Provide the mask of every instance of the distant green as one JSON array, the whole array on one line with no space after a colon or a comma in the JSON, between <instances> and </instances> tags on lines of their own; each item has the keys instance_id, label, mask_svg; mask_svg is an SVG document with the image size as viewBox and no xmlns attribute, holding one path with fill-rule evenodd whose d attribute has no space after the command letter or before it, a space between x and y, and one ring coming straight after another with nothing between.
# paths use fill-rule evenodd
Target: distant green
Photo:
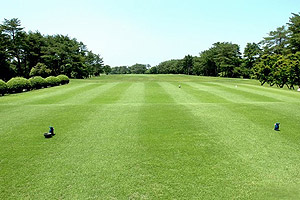
<instances>
[{"instance_id":1,"label":"distant green","mask_svg":"<svg viewBox=\"0 0 300 200\"><path fill-rule=\"evenodd\" d=\"M0 199L300 199L300 93L291 90L259 86L259 81L251 80L174 75L110 75L84 80L73 80L67 85L0 97ZM56 134L52 139L45 139L43 133L48 131L49 126L53 126ZM281 123L279 132L273 130L275 121Z\"/></svg>"}]
</instances>

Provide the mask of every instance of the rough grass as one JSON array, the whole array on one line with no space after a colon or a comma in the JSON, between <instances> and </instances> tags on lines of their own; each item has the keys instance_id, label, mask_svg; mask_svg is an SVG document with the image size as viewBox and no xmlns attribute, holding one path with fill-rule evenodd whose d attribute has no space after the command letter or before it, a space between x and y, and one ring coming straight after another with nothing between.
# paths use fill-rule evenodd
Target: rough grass
<instances>
[{"instance_id":1,"label":"rough grass","mask_svg":"<svg viewBox=\"0 0 300 200\"><path fill-rule=\"evenodd\" d=\"M300 199L300 93L279 88L262 87L254 80L231 79L172 75L118 75L82 80L73 80L67 85L0 97L0 199L159 199ZM56 135L51 139L44 139L43 133L48 131L48 126L54 126ZM275 122L281 122L280 132L274 132L273 127Z\"/></svg>"}]
</instances>

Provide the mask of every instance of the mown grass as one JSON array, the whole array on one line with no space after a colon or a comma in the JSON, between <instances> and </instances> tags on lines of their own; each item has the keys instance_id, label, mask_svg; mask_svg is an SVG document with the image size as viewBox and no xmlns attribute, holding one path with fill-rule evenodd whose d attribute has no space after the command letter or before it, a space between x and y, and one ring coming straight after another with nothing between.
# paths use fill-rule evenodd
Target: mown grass
<instances>
[{"instance_id":1,"label":"mown grass","mask_svg":"<svg viewBox=\"0 0 300 200\"><path fill-rule=\"evenodd\" d=\"M250 80L174 75L118 75L82 80L74 80L68 85L0 97L0 199L187 199L299 199L300 195L300 93L279 88L261 87L257 81ZM47 131L49 126L54 126L56 137L44 140L43 133ZM275 122L281 122L279 133L272 130Z\"/></svg>"}]
</instances>

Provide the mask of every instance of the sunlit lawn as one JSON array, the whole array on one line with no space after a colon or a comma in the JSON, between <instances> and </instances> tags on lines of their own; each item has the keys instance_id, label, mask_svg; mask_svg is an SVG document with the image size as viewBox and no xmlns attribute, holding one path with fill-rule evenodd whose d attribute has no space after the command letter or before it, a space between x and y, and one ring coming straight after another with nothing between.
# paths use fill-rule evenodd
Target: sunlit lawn
<instances>
[{"instance_id":1,"label":"sunlit lawn","mask_svg":"<svg viewBox=\"0 0 300 200\"><path fill-rule=\"evenodd\" d=\"M279 88L262 87L254 80L215 78L177 75L111 75L85 80L73 80L67 85L0 97L0 199L222 199L300 199L300 93ZM56 135L50 139L45 139L42 134L48 131L50 125L54 127ZM275 122L280 122L280 131L276 132L273 128Z\"/></svg>"}]
</instances>

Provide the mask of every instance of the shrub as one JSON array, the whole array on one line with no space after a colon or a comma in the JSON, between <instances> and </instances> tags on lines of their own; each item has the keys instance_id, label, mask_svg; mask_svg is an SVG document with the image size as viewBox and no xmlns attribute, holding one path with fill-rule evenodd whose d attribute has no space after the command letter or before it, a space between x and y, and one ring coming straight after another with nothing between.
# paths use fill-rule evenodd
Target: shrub
<instances>
[{"instance_id":1,"label":"shrub","mask_svg":"<svg viewBox=\"0 0 300 200\"><path fill-rule=\"evenodd\" d=\"M14 77L16 78L11 78L7 83L7 85L9 92L22 92L24 89L29 90L31 89L31 85L29 81L25 78L21 77Z\"/></svg>"},{"instance_id":2,"label":"shrub","mask_svg":"<svg viewBox=\"0 0 300 200\"><path fill-rule=\"evenodd\" d=\"M7 85L4 81L0 79L0 95L4 95L7 91Z\"/></svg>"},{"instance_id":3,"label":"shrub","mask_svg":"<svg viewBox=\"0 0 300 200\"><path fill-rule=\"evenodd\" d=\"M68 84L69 83L69 79L68 76L64 75L58 75L57 77L60 81L61 84Z\"/></svg>"},{"instance_id":4,"label":"shrub","mask_svg":"<svg viewBox=\"0 0 300 200\"><path fill-rule=\"evenodd\" d=\"M45 79L45 80L47 84L47 86L58 86L60 84L60 80L56 77L52 76L50 76Z\"/></svg>"},{"instance_id":5,"label":"shrub","mask_svg":"<svg viewBox=\"0 0 300 200\"><path fill-rule=\"evenodd\" d=\"M45 79L40 76L35 76L29 79L29 80L32 88L35 89L39 89L46 86L46 82Z\"/></svg>"},{"instance_id":6,"label":"shrub","mask_svg":"<svg viewBox=\"0 0 300 200\"><path fill-rule=\"evenodd\" d=\"M39 76L46 77L50 75L52 71L52 70L48 68L48 66L42 63L38 63L37 65L32 68L29 75L32 76Z\"/></svg>"}]
</instances>

